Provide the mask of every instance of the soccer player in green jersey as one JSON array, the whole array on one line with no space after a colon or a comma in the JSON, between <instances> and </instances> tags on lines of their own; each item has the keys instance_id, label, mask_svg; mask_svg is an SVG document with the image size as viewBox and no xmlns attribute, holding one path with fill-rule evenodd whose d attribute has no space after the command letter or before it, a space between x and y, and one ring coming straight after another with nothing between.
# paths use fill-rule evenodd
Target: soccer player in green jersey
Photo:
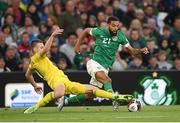
<instances>
[{"instance_id":1,"label":"soccer player in green jersey","mask_svg":"<svg viewBox=\"0 0 180 123\"><path fill-rule=\"evenodd\" d=\"M86 36L90 34L91 36L95 37L96 41L95 42L95 47L92 59L87 62L87 71L91 77L90 84L91 84L98 87L110 92L113 92L111 81L112 81L108 75L108 72L115 60L115 55L119 47L119 45L122 45L127 48L130 54L134 57L140 57L138 56L142 54L141 53L147 54L148 53L148 49L146 47L141 49L136 49L132 47L129 43L129 42L123 33L119 29L119 24L120 26L119 20L115 17L109 17L108 20L108 28L99 28L101 27L93 28L86 28L83 32L78 41L75 47L75 52L79 54L80 54L80 47L82 42ZM86 100L89 96L84 94L83 94L72 97L65 100L66 105L71 103L82 102ZM114 102L114 110L118 109L117 101L115 104ZM62 105L60 105L59 108L62 109Z\"/></svg>"}]
</instances>

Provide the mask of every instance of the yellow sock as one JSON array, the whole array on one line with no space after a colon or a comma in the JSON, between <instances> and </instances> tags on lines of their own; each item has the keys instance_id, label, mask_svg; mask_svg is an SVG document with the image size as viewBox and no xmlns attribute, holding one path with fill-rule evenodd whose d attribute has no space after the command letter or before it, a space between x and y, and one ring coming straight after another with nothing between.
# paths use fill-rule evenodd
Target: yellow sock
<instances>
[{"instance_id":1,"label":"yellow sock","mask_svg":"<svg viewBox=\"0 0 180 123\"><path fill-rule=\"evenodd\" d=\"M110 92L105 91L100 89L97 89L94 94L96 95L94 96L105 98L113 99L114 98L114 94Z\"/></svg>"},{"instance_id":2,"label":"yellow sock","mask_svg":"<svg viewBox=\"0 0 180 123\"><path fill-rule=\"evenodd\" d=\"M36 105L38 108L41 107L45 106L47 104L54 99L55 99L55 95L54 92L50 92L47 94L46 95L41 101L36 104Z\"/></svg>"}]
</instances>

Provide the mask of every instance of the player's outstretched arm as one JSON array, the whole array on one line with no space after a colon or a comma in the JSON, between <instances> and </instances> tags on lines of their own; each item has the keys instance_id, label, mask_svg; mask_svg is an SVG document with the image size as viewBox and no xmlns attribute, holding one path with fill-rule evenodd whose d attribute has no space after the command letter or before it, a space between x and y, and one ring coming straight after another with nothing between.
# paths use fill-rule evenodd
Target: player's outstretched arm
<instances>
[{"instance_id":1,"label":"player's outstretched arm","mask_svg":"<svg viewBox=\"0 0 180 123\"><path fill-rule=\"evenodd\" d=\"M86 28L82 33L82 35L80 36L78 41L75 46L75 52L78 54L80 54L80 47L85 37L89 34L90 34L90 30L92 30L90 28Z\"/></svg>"},{"instance_id":2,"label":"player's outstretched arm","mask_svg":"<svg viewBox=\"0 0 180 123\"><path fill-rule=\"evenodd\" d=\"M34 88L34 90L37 92L35 93L41 94L42 92L42 88L36 84L36 83L32 74L32 72L28 67L28 69L25 75L26 79L31 83Z\"/></svg>"},{"instance_id":3,"label":"player's outstretched arm","mask_svg":"<svg viewBox=\"0 0 180 123\"><path fill-rule=\"evenodd\" d=\"M130 44L127 48L130 54L134 57L140 57L141 55L141 53L146 54L150 53L149 52L147 48L145 47L141 49L136 49L131 46Z\"/></svg>"},{"instance_id":4,"label":"player's outstretched arm","mask_svg":"<svg viewBox=\"0 0 180 123\"><path fill-rule=\"evenodd\" d=\"M65 30L58 28L60 27L56 27L56 28L47 41L43 49L40 53L41 56L45 55L50 49L51 46L55 36L59 34L63 34L61 33Z\"/></svg>"}]
</instances>

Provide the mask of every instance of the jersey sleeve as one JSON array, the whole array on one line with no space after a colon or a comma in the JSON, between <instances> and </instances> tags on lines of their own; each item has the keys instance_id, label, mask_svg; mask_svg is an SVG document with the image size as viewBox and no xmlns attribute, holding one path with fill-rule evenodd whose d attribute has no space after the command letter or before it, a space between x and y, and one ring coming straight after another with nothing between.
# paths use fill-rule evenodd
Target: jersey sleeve
<instances>
[{"instance_id":1,"label":"jersey sleeve","mask_svg":"<svg viewBox=\"0 0 180 123\"><path fill-rule=\"evenodd\" d=\"M97 36L99 33L99 29L97 28L90 28L90 30L89 34L92 36Z\"/></svg>"},{"instance_id":2,"label":"jersey sleeve","mask_svg":"<svg viewBox=\"0 0 180 123\"><path fill-rule=\"evenodd\" d=\"M121 32L121 43L124 47L128 47L130 45L128 40L125 35Z\"/></svg>"}]
</instances>

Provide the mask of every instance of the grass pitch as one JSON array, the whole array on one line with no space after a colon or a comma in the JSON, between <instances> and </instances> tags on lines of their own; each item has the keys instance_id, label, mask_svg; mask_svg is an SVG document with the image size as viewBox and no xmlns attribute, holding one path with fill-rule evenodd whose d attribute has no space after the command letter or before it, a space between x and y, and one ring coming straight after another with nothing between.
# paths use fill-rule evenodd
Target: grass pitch
<instances>
[{"instance_id":1,"label":"grass pitch","mask_svg":"<svg viewBox=\"0 0 180 123\"><path fill-rule=\"evenodd\" d=\"M126 122L130 122L130 121L134 122L138 121L139 122L152 122L157 121L162 122L160 121L167 122L171 122L180 121L180 105L175 105L177 106L147 106L143 107L142 111L138 112L129 112L127 111L127 107L123 106L120 107L120 111L116 112L112 111L112 107L110 106L80 106L68 107L64 107L63 111L59 112L57 111L56 107L47 107L41 108L36 112L32 114L23 114L24 109L16 109L4 108L0 108L0 120L1 122L10 121L14 121L18 122L22 121L29 122L33 121L44 122L50 122L54 121L59 122L59 121L66 122L122 122L120 121Z\"/></svg>"}]
</instances>

